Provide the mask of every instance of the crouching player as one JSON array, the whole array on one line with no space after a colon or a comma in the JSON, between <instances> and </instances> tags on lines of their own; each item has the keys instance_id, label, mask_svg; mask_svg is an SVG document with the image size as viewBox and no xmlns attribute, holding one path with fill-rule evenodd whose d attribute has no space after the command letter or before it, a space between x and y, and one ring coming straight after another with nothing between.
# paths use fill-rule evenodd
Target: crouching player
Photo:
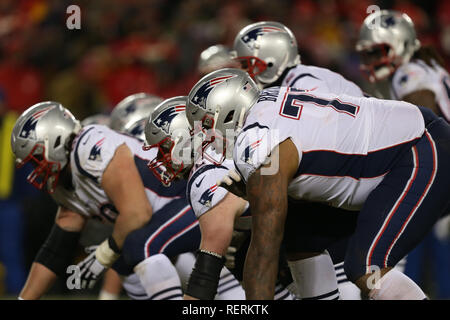
<instances>
[{"instance_id":1,"label":"crouching player","mask_svg":"<svg viewBox=\"0 0 450 320\"><path fill-rule=\"evenodd\" d=\"M92 287L105 270L115 264L120 274L136 272L149 297L156 299L180 299L182 295L180 280L168 256L196 250L199 244L200 234L197 221L185 197L185 182L173 183L170 188L163 187L148 170L146 165L156 154L142 151L142 141L132 137L118 133L102 125L90 125L83 128L68 110L57 102L44 102L32 106L19 117L12 131L11 144L19 167L29 162L35 167L27 179L33 185L50 193L59 206L54 225L50 234L35 258L26 283L20 294L20 299L36 299L45 294L57 277L66 273L66 268L72 261L81 231L87 219L92 218L114 224L112 235L99 245L97 249L78 265L80 272L81 288ZM155 274L150 271L154 268L166 271ZM140 243L140 247L136 249L136 243Z\"/></svg>"}]
</instances>

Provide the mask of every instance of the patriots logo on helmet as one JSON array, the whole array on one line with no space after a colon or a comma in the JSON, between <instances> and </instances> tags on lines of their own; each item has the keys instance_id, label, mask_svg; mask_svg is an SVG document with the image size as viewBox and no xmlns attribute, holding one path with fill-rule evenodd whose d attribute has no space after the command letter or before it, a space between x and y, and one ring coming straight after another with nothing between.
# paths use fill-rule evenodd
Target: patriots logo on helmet
<instances>
[{"instance_id":1,"label":"patriots logo on helmet","mask_svg":"<svg viewBox=\"0 0 450 320\"><path fill-rule=\"evenodd\" d=\"M133 103L129 105L123 110L125 110L125 114L127 115L131 113L136 111L136 107L135 103Z\"/></svg>"},{"instance_id":2,"label":"patriots logo on helmet","mask_svg":"<svg viewBox=\"0 0 450 320\"><path fill-rule=\"evenodd\" d=\"M218 188L216 184L206 190L202 195L200 198L199 203L206 206L211 206L212 199L214 195L214 193L217 189Z\"/></svg>"},{"instance_id":3,"label":"patriots logo on helmet","mask_svg":"<svg viewBox=\"0 0 450 320\"><path fill-rule=\"evenodd\" d=\"M399 80L399 84L402 85L404 85L408 80L408 75L403 75Z\"/></svg>"},{"instance_id":4,"label":"patriots logo on helmet","mask_svg":"<svg viewBox=\"0 0 450 320\"><path fill-rule=\"evenodd\" d=\"M153 120L153 124L162 130L167 134L169 134L169 131L171 122L175 117L178 113L185 111L186 108L185 105L177 105L179 106L174 106L167 109L162 112Z\"/></svg>"},{"instance_id":5,"label":"patriots logo on helmet","mask_svg":"<svg viewBox=\"0 0 450 320\"><path fill-rule=\"evenodd\" d=\"M215 86L231 78L236 77L236 75L231 75L231 74L212 79L205 83L196 91L194 95L191 99L191 103L192 103L196 106L206 110L206 101L209 94Z\"/></svg>"},{"instance_id":6,"label":"patriots logo on helmet","mask_svg":"<svg viewBox=\"0 0 450 320\"><path fill-rule=\"evenodd\" d=\"M103 138L97 142L92 148L89 155L88 159L91 160L95 161L96 160L101 160L101 147L105 139L106 138Z\"/></svg>"},{"instance_id":7,"label":"patriots logo on helmet","mask_svg":"<svg viewBox=\"0 0 450 320\"><path fill-rule=\"evenodd\" d=\"M387 17L381 21L381 23L382 27L387 28L394 26L396 23L394 16L389 16Z\"/></svg>"},{"instance_id":8,"label":"patriots logo on helmet","mask_svg":"<svg viewBox=\"0 0 450 320\"><path fill-rule=\"evenodd\" d=\"M42 109L33 114L24 124L19 135L19 137L24 138L30 138L35 140L36 138L35 130L38 119L44 115L47 111L53 107L48 107L43 109Z\"/></svg>"},{"instance_id":9,"label":"patriots logo on helmet","mask_svg":"<svg viewBox=\"0 0 450 320\"><path fill-rule=\"evenodd\" d=\"M241 158L245 163L249 163L251 161L249 161L252 157L256 149L261 143L262 139L258 139L260 140L255 141L245 148L244 152Z\"/></svg>"},{"instance_id":10,"label":"patriots logo on helmet","mask_svg":"<svg viewBox=\"0 0 450 320\"><path fill-rule=\"evenodd\" d=\"M265 26L267 27L261 27L251 30L244 35L241 39L244 43L245 43L250 47L252 47L253 42L257 40L258 36L271 32L283 32L283 30L279 28L275 27Z\"/></svg>"}]
</instances>

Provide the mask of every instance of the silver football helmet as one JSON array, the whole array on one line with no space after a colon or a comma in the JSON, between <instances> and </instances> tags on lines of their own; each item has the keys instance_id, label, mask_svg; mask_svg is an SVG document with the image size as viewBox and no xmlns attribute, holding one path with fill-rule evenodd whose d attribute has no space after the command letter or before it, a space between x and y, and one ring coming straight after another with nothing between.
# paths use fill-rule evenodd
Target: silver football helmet
<instances>
[{"instance_id":1,"label":"silver football helmet","mask_svg":"<svg viewBox=\"0 0 450 320\"><path fill-rule=\"evenodd\" d=\"M12 150L16 157L16 162L18 169L29 162L35 167L27 178L30 183L41 190L45 185L48 193L53 193L57 184L59 175L62 169L67 165L69 158L70 147L71 138L79 132L81 128L80 122L65 108L57 102L48 101L33 105L24 112L17 120L11 134L11 142Z\"/></svg>"},{"instance_id":2,"label":"silver football helmet","mask_svg":"<svg viewBox=\"0 0 450 320\"><path fill-rule=\"evenodd\" d=\"M186 109L187 118L193 131L193 135L197 135L200 131L204 133L203 152L208 145L214 142L214 146L216 153L221 154L226 157L227 144L234 143L234 139L226 139L227 134L232 133L235 135L239 132L243 125L247 111L255 104L260 92L257 85L247 72L239 69L225 68L211 73L205 76L196 83L189 93Z\"/></svg>"},{"instance_id":3,"label":"silver football helmet","mask_svg":"<svg viewBox=\"0 0 450 320\"><path fill-rule=\"evenodd\" d=\"M252 24L245 27L239 32L235 38L233 48L232 55L241 62L242 68L246 70L255 80L263 86L269 85L277 80L282 74L286 68L294 66L300 63L300 58L296 39L291 30L281 23L268 21L263 21Z\"/></svg>"},{"instance_id":4,"label":"silver football helmet","mask_svg":"<svg viewBox=\"0 0 450 320\"><path fill-rule=\"evenodd\" d=\"M139 93L128 96L115 106L111 113L110 127L114 130L121 132L127 133L143 140L145 139L144 130L145 124L147 119L159 103L160 103L164 100L159 97L145 93Z\"/></svg>"},{"instance_id":5,"label":"silver football helmet","mask_svg":"<svg viewBox=\"0 0 450 320\"><path fill-rule=\"evenodd\" d=\"M159 104L148 119L145 126L145 136L146 144L143 148L147 150L154 148L158 148L158 153L155 159L149 162L148 167L153 173L165 186L169 186L174 179L182 176L191 169L192 160L192 155L190 129L189 123L185 115L187 98L186 96L178 96L165 100Z\"/></svg>"},{"instance_id":6,"label":"silver football helmet","mask_svg":"<svg viewBox=\"0 0 450 320\"><path fill-rule=\"evenodd\" d=\"M381 10L366 17L360 30L359 38L356 45L356 50L361 54L361 69L371 83L382 80L392 75L399 66L409 61L413 55L420 47L420 41L417 39L414 25L410 17L404 13L392 10Z\"/></svg>"},{"instance_id":7,"label":"silver football helmet","mask_svg":"<svg viewBox=\"0 0 450 320\"><path fill-rule=\"evenodd\" d=\"M227 47L223 45L213 45L202 51L199 57L198 62L197 68L199 73L203 76L213 71L224 68L231 67L239 68L240 64L232 58L231 54L231 50Z\"/></svg>"}]
</instances>

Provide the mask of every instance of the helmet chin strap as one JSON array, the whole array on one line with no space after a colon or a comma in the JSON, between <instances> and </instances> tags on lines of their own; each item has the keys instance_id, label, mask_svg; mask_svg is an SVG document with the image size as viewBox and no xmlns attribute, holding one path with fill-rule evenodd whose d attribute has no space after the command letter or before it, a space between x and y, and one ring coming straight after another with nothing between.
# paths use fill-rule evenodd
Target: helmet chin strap
<instances>
[{"instance_id":1,"label":"helmet chin strap","mask_svg":"<svg viewBox=\"0 0 450 320\"><path fill-rule=\"evenodd\" d=\"M174 159L177 159L178 161L178 157L176 157L175 158L174 153L176 149L178 150L177 146L179 142L182 138L178 136L179 137L176 137L174 141L174 145L171 151L172 166L173 168L173 165L186 167L185 164L184 160L182 157L180 163L175 163ZM191 152L189 152L189 155L191 155ZM190 161L192 160L192 157L189 158L191 158ZM178 168L177 169L178 171Z\"/></svg>"},{"instance_id":2,"label":"helmet chin strap","mask_svg":"<svg viewBox=\"0 0 450 320\"><path fill-rule=\"evenodd\" d=\"M44 145L45 149L44 147L45 158L48 162L49 158L49 139L47 135L46 135L44 139Z\"/></svg>"},{"instance_id":3,"label":"helmet chin strap","mask_svg":"<svg viewBox=\"0 0 450 320\"><path fill-rule=\"evenodd\" d=\"M412 48L409 52L407 56L403 57L402 62L402 64L408 63L416 51L421 47L421 43L420 40L416 39L415 40L413 44L412 43Z\"/></svg>"},{"instance_id":4,"label":"helmet chin strap","mask_svg":"<svg viewBox=\"0 0 450 320\"><path fill-rule=\"evenodd\" d=\"M77 134L81 131L82 127L81 122L77 120L76 119L75 125L75 129L74 127L73 133Z\"/></svg>"},{"instance_id":5,"label":"helmet chin strap","mask_svg":"<svg viewBox=\"0 0 450 320\"><path fill-rule=\"evenodd\" d=\"M215 130L215 126L216 126L219 115L221 110L221 106L219 105L218 105L215 112L214 117L213 128L211 129Z\"/></svg>"},{"instance_id":6,"label":"helmet chin strap","mask_svg":"<svg viewBox=\"0 0 450 320\"><path fill-rule=\"evenodd\" d=\"M245 108L241 108L241 111L239 115L238 123L236 129L236 131L240 131L241 130L244 123L244 119L246 111Z\"/></svg>"}]
</instances>

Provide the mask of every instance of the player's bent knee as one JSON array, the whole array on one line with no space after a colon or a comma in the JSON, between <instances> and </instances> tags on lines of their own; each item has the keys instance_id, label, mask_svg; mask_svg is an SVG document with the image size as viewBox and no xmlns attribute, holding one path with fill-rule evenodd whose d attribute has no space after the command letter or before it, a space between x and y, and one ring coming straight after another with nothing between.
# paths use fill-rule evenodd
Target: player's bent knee
<instances>
[{"instance_id":1,"label":"player's bent knee","mask_svg":"<svg viewBox=\"0 0 450 320\"><path fill-rule=\"evenodd\" d=\"M398 270L390 268L383 268L377 278L373 281L369 281L369 278L365 276L358 280L357 283L360 283L361 287L365 287L367 291L367 296L372 300L422 300L427 299L426 295L415 282Z\"/></svg>"},{"instance_id":2,"label":"player's bent knee","mask_svg":"<svg viewBox=\"0 0 450 320\"><path fill-rule=\"evenodd\" d=\"M163 254L157 254L147 258L135 266L134 271L138 276L146 292L150 299L157 300L180 299L182 298L181 283L179 277L175 268L168 257Z\"/></svg>"},{"instance_id":3,"label":"player's bent knee","mask_svg":"<svg viewBox=\"0 0 450 320\"><path fill-rule=\"evenodd\" d=\"M371 272L364 274L360 276L355 280L353 281L356 286L360 289L363 295L368 296L371 290L376 287L379 283L379 280L388 272L393 268L389 267L385 268L380 268L376 266L373 266L370 268Z\"/></svg>"},{"instance_id":4,"label":"player's bent knee","mask_svg":"<svg viewBox=\"0 0 450 320\"><path fill-rule=\"evenodd\" d=\"M337 281L333 263L327 251L309 258L295 261L287 261L293 278L297 288L297 294L301 299L318 300L333 300L339 298L339 294Z\"/></svg>"}]
</instances>

